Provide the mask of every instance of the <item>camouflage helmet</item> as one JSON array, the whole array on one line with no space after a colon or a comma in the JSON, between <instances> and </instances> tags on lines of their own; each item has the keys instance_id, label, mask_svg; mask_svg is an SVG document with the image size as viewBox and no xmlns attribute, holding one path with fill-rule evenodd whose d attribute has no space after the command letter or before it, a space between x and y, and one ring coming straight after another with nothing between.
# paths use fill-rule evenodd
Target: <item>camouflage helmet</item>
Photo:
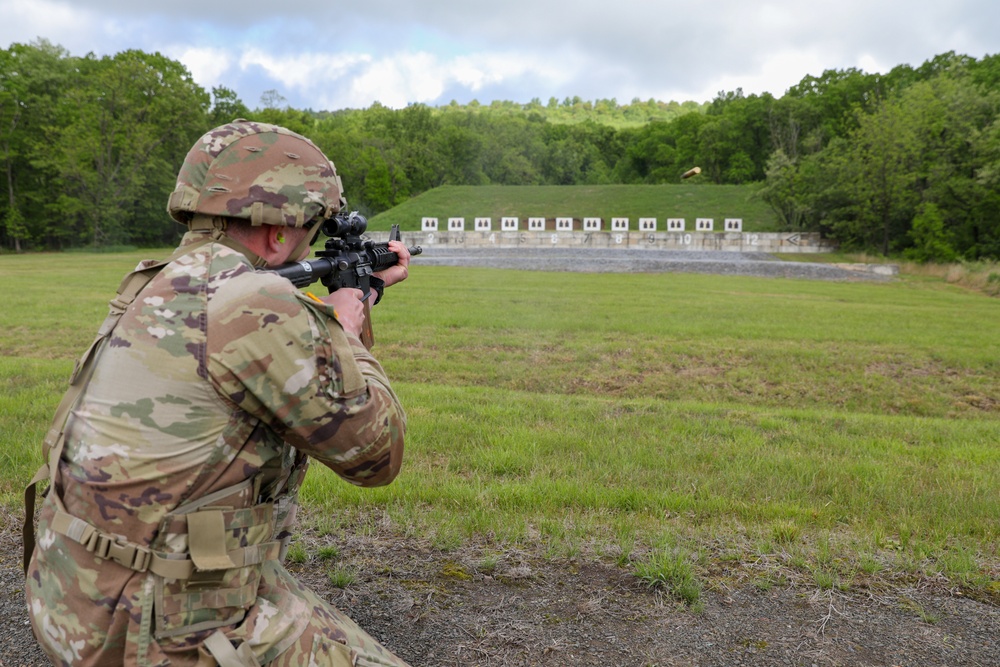
<instances>
[{"instance_id":1,"label":"camouflage helmet","mask_svg":"<svg viewBox=\"0 0 1000 667\"><path fill-rule=\"evenodd\" d=\"M167 209L172 218L186 225L195 214L245 219L256 225L263 224L300 227L318 217L330 217L344 206L341 181L332 162L307 138L279 126L239 119L209 131L198 140L188 153L179 172L176 187L169 199Z\"/></svg>"}]
</instances>

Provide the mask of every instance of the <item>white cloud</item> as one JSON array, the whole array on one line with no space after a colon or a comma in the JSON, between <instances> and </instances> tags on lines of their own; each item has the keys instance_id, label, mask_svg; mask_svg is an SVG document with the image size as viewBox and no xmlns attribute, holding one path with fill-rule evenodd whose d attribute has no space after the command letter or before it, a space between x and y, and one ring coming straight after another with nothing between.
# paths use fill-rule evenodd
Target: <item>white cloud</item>
<instances>
[{"instance_id":1,"label":"white cloud","mask_svg":"<svg viewBox=\"0 0 1000 667\"><path fill-rule=\"evenodd\" d=\"M376 101L386 106L397 108L405 106L410 102L428 102L436 99L444 92L444 76L443 71L436 57L426 53L416 53L381 59L371 63L357 76L350 83L345 106L354 107L365 107Z\"/></svg>"},{"instance_id":2,"label":"white cloud","mask_svg":"<svg viewBox=\"0 0 1000 667\"><path fill-rule=\"evenodd\" d=\"M857 62L857 68L865 72L883 74L891 70L897 63L890 65L883 63L870 54L866 53L859 56Z\"/></svg>"},{"instance_id":3,"label":"white cloud","mask_svg":"<svg viewBox=\"0 0 1000 667\"><path fill-rule=\"evenodd\" d=\"M442 95L458 86L473 94L487 87L515 82L527 75L539 76L555 85L571 79L577 72L549 66L540 67L534 59L522 54L500 53L483 53L447 58L443 58L427 52L401 53L378 59L368 57L358 60L351 68L351 74L347 81L339 82L340 76L335 77L317 100L323 108L350 107L367 107L376 101L388 107L401 108L410 103L439 103ZM294 85L293 80L285 81Z\"/></svg>"},{"instance_id":4,"label":"white cloud","mask_svg":"<svg viewBox=\"0 0 1000 667\"><path fill-rule=\"evenodd\" d=\"M451 65L450 70L455 81L468 87L473 91L477 91L488 85L495 85L530 74L553 83L561 83L580 74L579 69L580 60L572 64L566 63L561 67L546 63L526 53L479 53L469 56L456 58Z\"/></svg>"},{"instance_id":5,"label":"white cloud","mask_svg":"<svg viewBox=\"0 0 1000 667\"><path fill-rule=\"evenodd\" d=\"M495 96L518 101L578 95L584 98L707 100L723 89L779 95L809 74L850 67L882 72L903 63L914 65L951 49L977 57L1000 50L1000 33L988 17L996 13L995 0L816 0L808 4L797 0L715 0L710 4L676 0L621 0L611 6L603 0L509 0L505 3L470 0L374 0L346 5L319 0L280 4L262 0L217 0L209 12L202 0L0 0L0 47L43 37L77 55L109 55L128 48L160 51L183 62L204 89L224 84L252 107L261 91L276 89L293 107L313 109L367 106L376 100L396 108L415 101L441 105L452 99L489 101Z\"/></svg>"},{"instance_id":6,"label":"white cloud","mask_svg":"<svg viewBox=\"0 0 1000 667\"><path fill-rule=\"evenodd\" d=\"M810 50L784 50L767 56L755 67L740 75L725 75L716 77L693 98L697 101L711 100L721 91L734 91L741 87L745 94L761 94L767 91L776 97L781 97L788 88L800 82L806 74L820 75L827 68L820 53Z\"/></svg>"},{"instance_id":7,"label":"white cloud","mask_svg":"<svg viewBox=\"0 0 1000 667\"><path fill-rule=\"evenodd\" d=\"M224 75L233 67L234 59L232 54L220 48L206 47L177 47L165 49L165 53L184 64L196 82L208 89L224 83Z\"/></svg>"},{"instance_id":8,"label":"white cloud","mask_svg":"<svg viewBox=\"0 0 1000 667\"><path fill-rule=\"evenodd\" d=\"M44 0L0 0L0 15L3 19L0 23L0 45L6 46L14 42L29 43L38 38L44 38L55 44L60 45L79 55L92 50L92 35L101 33L99 23L94 13L76 8L63 2Z\"/></svg>"},{"instance_id":9,"label":"white cloud","mask_svg":"<svg viewBox=\"0 0 1000 667\"><path fill-rule=\"evenodd\" d=\"M335 53L304 53L276 56L257 48L253 48L242 53L239 59L239 66L243 71L256 67L261 68L270 78L283 83L292 89L300 91L307 91L334 83L358 65L369 61L370 57L366 55L355 55L347 56Z\"/></svg>"}]
</instances>

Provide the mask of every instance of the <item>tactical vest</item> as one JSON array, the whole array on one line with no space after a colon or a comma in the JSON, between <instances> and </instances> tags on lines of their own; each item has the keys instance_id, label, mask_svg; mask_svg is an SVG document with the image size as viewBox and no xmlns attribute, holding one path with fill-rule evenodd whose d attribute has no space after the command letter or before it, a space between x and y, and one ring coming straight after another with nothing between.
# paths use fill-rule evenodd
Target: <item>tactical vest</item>
<instances>
[{"instance_id":1,"label":"tactical vest","mask_svg":"<svg viewBox=\"0 0 1000 667\"><path fill-rule=\"evenodd\" d=\"M154 540L148 547L105 532L88 522L86 518L70 515L59 496L59 466L66 441L68 419L88 383L97 358L129 305L164 266L204 245L220 241L218 233L178 249L172 256L162 262L146 261L123 279L97 336L75 366L68 390L61 402L42 446L46 463L37 471L25 491L25 519L23 527L24 565L26 573L35 544L34 521L37 483L49 480L47 491L56 509L49 528L78 543L94 555L140 573L152 574L158 608L153 625L144 634L164 638L238 624L257 596L262 562L283 559L296 509L296 496L282 493L287 477L276 485L274 475L265 472L235 485L182 504L162 518ZM204 646L223 667L260 667L248 644L235 647L221 631L214 632L204 642ZM289 475L303 474L306 461L303 455L292 471Z\"/></svg>"}]
</instances>

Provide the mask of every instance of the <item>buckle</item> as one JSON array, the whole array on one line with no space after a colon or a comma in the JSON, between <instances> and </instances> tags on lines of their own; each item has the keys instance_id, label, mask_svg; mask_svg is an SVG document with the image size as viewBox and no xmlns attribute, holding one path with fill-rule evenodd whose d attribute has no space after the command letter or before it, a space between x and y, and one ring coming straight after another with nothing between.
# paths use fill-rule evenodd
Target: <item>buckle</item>
<instances>
[{"instance_id":1,"label":"buckle","mask_svg":"<svg viewBox=\"0 0 1000 667\"><path fill-rule=\"evenodd\" d=\"M127 568L141 572L145 571L148 566L150 558L150 554L149 550L138 545L119 540L115 540L109 544L107 558Z\"/></svg>"},{"instance_id":2,"label":"buckle","mask_svg":"<svg viewBox=\"0 0 1000 667\"><path fill-rule=\"evenodd\" d=\"M91 539L83 546L100 558L113 561L122 566L140 572L145 572L148 568L151 561L151 551L147 548L104 533L96 533L95 539Z\"/></svg>"},{"instance_id":3,"label":"buckle","mask_svg":"<svg viewBox=\"0 0 1000 667\"><path fill-rule=\"evenodd\" d=\"M118 296L109 302L109 309L111 313L118 315L123 314L127 309L130 304L129 302L122 301Z\"/></svg>"},{"instance_id":4,"label":"buckle","mask_svg":"<svg viewBox=\"0 0 1000 667\"><path fill-rule=\"evenodd\" d=\"M112 536L95 530L84 545L86 549L102 559L107 559L111 544L115 540Z\"/></svg>"}]
</instances>

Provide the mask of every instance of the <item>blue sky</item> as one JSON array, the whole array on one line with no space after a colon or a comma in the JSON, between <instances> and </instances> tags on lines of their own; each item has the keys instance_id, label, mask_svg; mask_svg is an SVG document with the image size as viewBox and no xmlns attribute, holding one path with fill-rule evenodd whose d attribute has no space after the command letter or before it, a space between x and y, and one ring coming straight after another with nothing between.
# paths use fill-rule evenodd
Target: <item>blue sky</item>
<instances>
[{"instance_id":1,"label":"blue sky","mask_svg":"<svg viewBox=\"0 0 1000 667\"><path fill-rule=\"evenodd\" d=\"M951 49L977 58L1000 51L1000 7L995 0L840 0L704 1L650 0L508 0L504 2L473 0L368 0L350 4L325 0L263 1L127 0L0 0L0 45L45 38L77 55L105 55L131 48L160 52L185 64L196 81L208 90L219 84L235 90L249 107L257 107L264 91L275 90L294 108L330 109L368 107L375 101L396 108L417 102L431 105L500 99L522 102L565 97L707 101L724 89L780 95L806 75L852 67L878 73L903 63L915 65Z\"/></svg>"}]
</instances>

